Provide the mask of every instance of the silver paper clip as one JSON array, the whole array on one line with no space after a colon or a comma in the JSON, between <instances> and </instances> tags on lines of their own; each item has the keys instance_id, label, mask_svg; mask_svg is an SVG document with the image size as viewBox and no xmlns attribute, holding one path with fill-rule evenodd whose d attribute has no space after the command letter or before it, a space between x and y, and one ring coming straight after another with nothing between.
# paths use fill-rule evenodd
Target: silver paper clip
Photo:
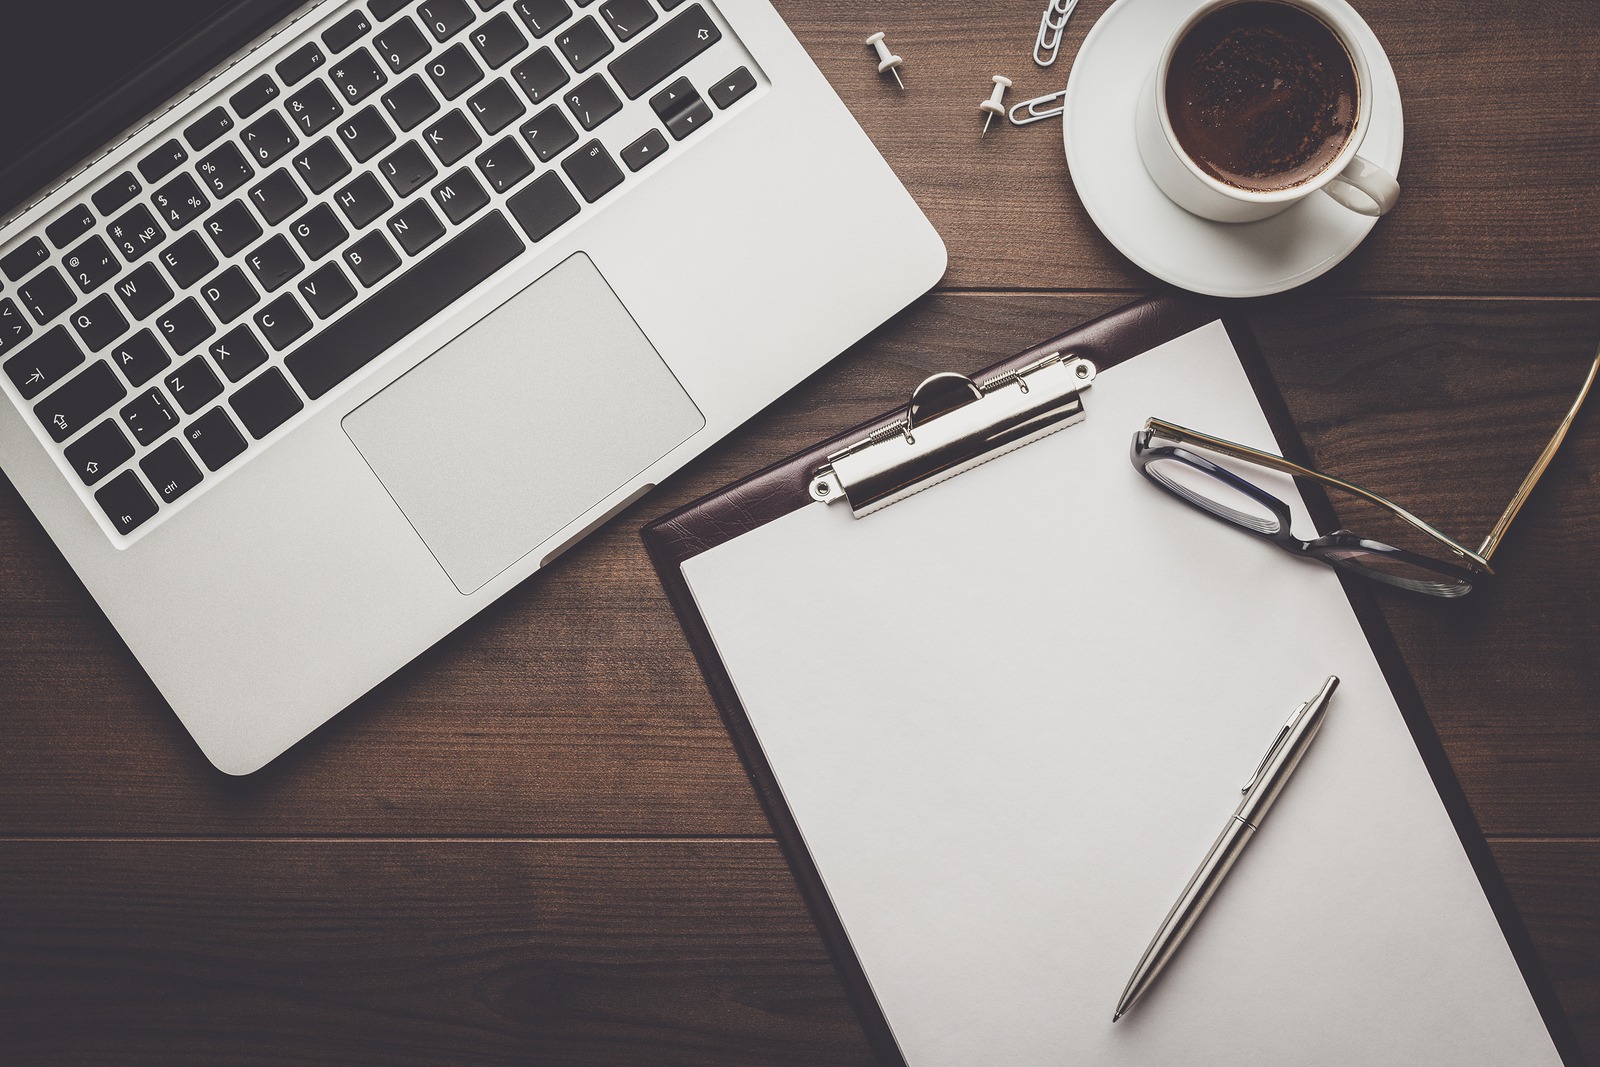
<instances>
[{"instance_id":1,"label":"silver paper clip","mask_svg":"<svg viewBox=\"0 0 1600 1067\"><path fill-rule=\"evenodd\" d=\"M1080 394L1093 383L1097 371L1092 361L1057 351L1019 369L977 383L961 374L943 373L927 378L913 393L904 416L843 449L832 452L811 477L808 491L813 500L825 503L846 501L857 519L998 456L1083 420L1085 411Z\"/></svg>"},{"instance_id":2,"label":"silver paper clip","mask_svg":"<svg viewBox=\"0 0 1600 1067\"><path fill-rule=\"evenodd\" d=\"M1010 109L1009 118L1012 125L1021 126L1060 116L1064 113L1064 98L1067 92L1063 90L1018 103Z\"/></svg>"},{"instance_id":3,"label":"silver paper clip","mask_svg":"<svg viewBox=\"0 0 1600 1067\"><path fill-rule=\"evenodd\" d=\"M1043 14L1035 45L1034 60L1040 68L1048 68L1056 61L1064 34L1064 28L1079 0L1050 0Z\"/></svg>"}]
</instances>

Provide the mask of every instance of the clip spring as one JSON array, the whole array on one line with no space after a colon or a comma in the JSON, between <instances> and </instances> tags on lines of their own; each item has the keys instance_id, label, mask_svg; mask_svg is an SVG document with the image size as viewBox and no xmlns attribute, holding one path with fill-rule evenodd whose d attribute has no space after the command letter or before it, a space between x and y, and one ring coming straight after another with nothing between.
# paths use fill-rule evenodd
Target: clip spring
<instances>
[{"instance_id":1,"label":"clip spring","mask_svg":"<svg viewBox=\"0 0 1600 1067\"><path fill-rule=\"evenodd\" d=\"M1064 28L1079 0L1050 0L1042 16L1034 51L1034 61L1042 68L1048 68L1056 62L1064 34Z\"/></svg>"}]
</instances>

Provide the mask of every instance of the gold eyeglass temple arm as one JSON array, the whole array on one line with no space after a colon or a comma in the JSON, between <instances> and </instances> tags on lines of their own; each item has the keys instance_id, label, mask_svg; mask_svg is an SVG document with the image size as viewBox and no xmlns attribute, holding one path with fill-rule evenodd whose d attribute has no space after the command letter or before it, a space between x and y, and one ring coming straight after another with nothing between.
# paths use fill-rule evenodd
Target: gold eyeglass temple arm
<instances>
[{"instance_id":1,"label":"gold eyeglass temple arm","mask_svg":"<svg viewBox=\"0 0 1600 1067\"><path fill-rule=\"evenodd\" d=\"M1478 553L1485 560L1490 558L1530 494L1558 451L1593 385L1600 370L1600 350L1576 399L1507 507L1483 542Z\"/></svg>"}]
</instances>

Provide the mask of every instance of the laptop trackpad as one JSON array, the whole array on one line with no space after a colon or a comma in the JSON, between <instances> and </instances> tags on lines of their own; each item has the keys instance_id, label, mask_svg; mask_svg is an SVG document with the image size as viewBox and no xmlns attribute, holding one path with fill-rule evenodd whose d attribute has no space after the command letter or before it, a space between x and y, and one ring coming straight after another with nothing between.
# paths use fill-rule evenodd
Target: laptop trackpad
<instances>
[{"instance_id":1,"label":"laptop trackpad","mask_svg":"<svg viewBox=\"0 0 1600 1067\"><path fill-rule=\"evenodd\" d=\"M343 419L346 432L458 589L469 594L607 497L705 425L704 418L586 254L573 255Z\"/></svg>"}]
</instances>

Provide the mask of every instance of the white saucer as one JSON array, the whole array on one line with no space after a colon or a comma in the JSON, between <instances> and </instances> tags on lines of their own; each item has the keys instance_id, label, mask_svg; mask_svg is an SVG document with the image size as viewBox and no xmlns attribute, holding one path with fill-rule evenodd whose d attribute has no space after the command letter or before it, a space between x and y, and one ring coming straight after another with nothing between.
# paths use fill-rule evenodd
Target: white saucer
<instances>
[{"instance_id":1,"label":"white saucer","mask_svg":"<svg viewBox=\"0 0 1600 1067\"><path fill-rule=\"evenodd\" d=\"M1318 191L1277 216L1254 223L1228 224L1205 220L1180 208L1162 193L1145 171L1135 139L1134 109L1141 89L1170 34L1201 0L1117 0L1094 26L1081 46L1067 85L1063 115L1066 159L1081 202L1102 232L1130 260L1157 277L1190 291L1225 297L1252 297L1285 291L1321 275L1343 260L1367 235L1377 220L1342 207ZM1373 32L1343 0L1328 0L1356 21L1374 82L1371 124L1359 153L1397 176L1404 138L1400 93L1391 64Z\"/></svg>"}]
</instances>

